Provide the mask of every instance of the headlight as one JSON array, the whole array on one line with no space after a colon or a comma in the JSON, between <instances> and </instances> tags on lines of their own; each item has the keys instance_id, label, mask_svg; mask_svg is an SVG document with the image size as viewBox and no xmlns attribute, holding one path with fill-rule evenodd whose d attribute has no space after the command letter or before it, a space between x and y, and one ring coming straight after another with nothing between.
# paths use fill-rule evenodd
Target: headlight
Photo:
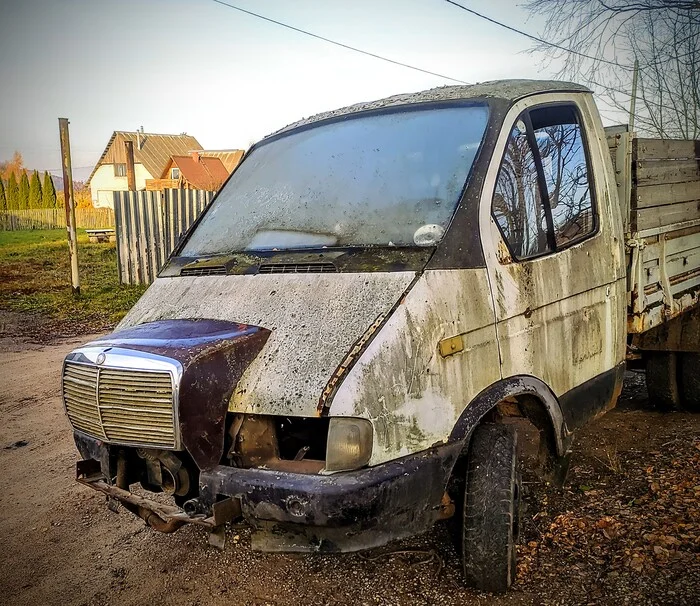
<instances>
[{"instance_id":1,"label":"headlight","mask_svg":"<svg viewBox=\"0 0 700 606\"><path fill-rule=\"evenodd\" d=\"M326 471L347 471L357 469L367 464L372 454L373 432L372 424L368 420L360 418L334 417L330 419L326 455Z\"/></svg>"}]
</instances>

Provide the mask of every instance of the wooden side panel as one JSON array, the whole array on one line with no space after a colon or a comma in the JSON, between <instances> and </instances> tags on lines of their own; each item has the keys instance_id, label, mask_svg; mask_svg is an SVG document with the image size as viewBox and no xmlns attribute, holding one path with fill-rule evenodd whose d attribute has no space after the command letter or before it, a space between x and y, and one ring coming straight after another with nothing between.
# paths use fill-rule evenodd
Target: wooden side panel
<instances>
[{"instance_id":1,"label":"wooden side panel","mask_svg":"<svg viewBox=\"0 0 700 606\"><path fill-rule=\"evenodd\" d=\"M688 140L635 139L633 143L632 156L632 190L630 216L631 232L641 232L650 230L669 231L663 229L682 222L692 222L700 219L700 140Z\"/></svg>"},{"instance_id":2,"label":"wooden side panel","mask_svg":"<svg viewBox=\"0 0 700 606\"><path fill-rule=\"evenodd\" d=\"M680 183L663 183L641 186L637 180L637 196L636 205L637 209L676 204L691 201L700 201L700 178L699 180Z\"/></svg>"},{"instance_id":3,"label":"wooden side panel","mask_svg":"<svg viewBox=\"0 0 700 606\"><path fill-rule=\"evenodd\" d=\"M695 200L691 201L673 203L666 205L641 208L635 211L636 219L636 228L639 232L652 229L662 229L667 226L700 218L700 200Z\"/></svg>"},{"instance_id":4,"label":"wooden side panel","mask_svg":"<svg viewBox=\"0 0 700 606\"><path fill-rule=\"evenodd\" d=\"M633 333L642 333L686 312L700 302L700 141L635 139L632 148L632 190L630 216L629 267L630 286L632 306L628 320L628 330Z\"/></svg>"},{"instance_id":5,"label":"wooden side panel","mask_svg":"<svg viewBox=\"0 0 700 606\"><path fill-rule=\"evenodd\" d=\"M695 159L699 157L700 144L700 140L677 140L651 139L639 138L635 140L638 146L637 153L638 160L654 159Z\"/></svg>"},{"instance_id":6,"label":"wooden side panel","mask_svg":"<svg viewBox=\"0 0 700 606\"><path fill-rule=\"evenodd\" d=\"M616 184L624 230L626 234L630 227L630 202L632 185L631 178L631 167L632 141L631 134L624 130L619 129L619 126L606 129L608 147L612 161L615 174Z\"/></svg>"},{"instance_id":7,"label":"wooden side panel","mask_svg":"<svg viewBox=\"0 0 700 606\"><path fill-rule=\"evenodd\" d=\"M639 186L645 186L661 184L674 184L700 181L700 161L693 159L661 159L652 161L638 160L637 165L637 182Z\"/></svg>"}]
</instances>

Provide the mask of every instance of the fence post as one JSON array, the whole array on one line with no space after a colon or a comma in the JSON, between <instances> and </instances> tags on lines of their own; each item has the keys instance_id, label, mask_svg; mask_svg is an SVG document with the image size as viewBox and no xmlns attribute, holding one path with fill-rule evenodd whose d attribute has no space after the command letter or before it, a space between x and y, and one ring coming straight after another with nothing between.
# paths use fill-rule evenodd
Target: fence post
<instances>
[{"instance_id":1,"label":"fence post","mask_svg":"<svg viewBox=\"0 0 700 606\"><path fill-rule=\"evenodd\" d=\"M68 239L71 268L71 279L73 294L80 295L80 285L78 268L77 245L75 210L75 204L73 196L73 186L68 121L66 118L59 118L59 129L61 149L64 186L64 200L66 215L66 223Z\"/></svg>"},{"instance_id":2,"label":"fence post","mask_svg":"<svg viewBox=\"0 0 700 606\"><path fill-rule=\"evenodd\" d=\"M136 191L135 178L134 153L133 152L133 141L128 140L124 141L126 156L126 168L128 188L129 191Z\"/></svg>"}]
</instances>

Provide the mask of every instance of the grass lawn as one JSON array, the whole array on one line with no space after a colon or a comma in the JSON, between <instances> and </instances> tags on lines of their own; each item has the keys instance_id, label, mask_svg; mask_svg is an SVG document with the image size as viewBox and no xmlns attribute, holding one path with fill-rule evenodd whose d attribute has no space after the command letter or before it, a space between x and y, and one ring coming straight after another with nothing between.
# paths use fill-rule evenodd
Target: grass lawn
<instances>
[{"instance_id":1,"label":"grass lawn","mask_svg":"<svg viewBox=\"0 0 700 606\"><path fill-rule=\"evenodd\" d=\"M81 294L75 298L71 291L67 238L65 229L50 230L0 231L0 310L30 314L47 330L61 335L85 333L109 328L118 322L144 291L146 287L121 285L118 281L116 247L114 243L90 243L84 230L78 230L78 251Z\"/></svg>"}]
</instances>

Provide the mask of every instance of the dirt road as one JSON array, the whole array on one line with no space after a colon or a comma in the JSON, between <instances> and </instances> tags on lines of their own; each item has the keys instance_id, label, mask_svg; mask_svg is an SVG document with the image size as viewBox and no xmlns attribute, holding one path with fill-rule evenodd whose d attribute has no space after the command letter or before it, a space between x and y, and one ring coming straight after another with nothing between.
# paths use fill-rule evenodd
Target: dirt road
<instances>
[{"instance_id":1,"label":"dirt road","mask_svg":"<svg viewBox=\"0 0 700 606\"><path fill-rule=\"evenodd\" d=\"M251 553L246 529L231 528L224 552L208 547L204 532L187 527L172 535L156 534L127 512L113 513L106 508L104 498L73 481L76 456L70 427L63 414L59 394L60 364L65 353L85 337L44 347L12 339L0 340L0 603L36 605L43 604L255 604L517 604L635 604L691 605L700 603L700 416L658 413L632 408L646 397L638 375L620 408L590 425L579 439L567 489L560 491L530 483L518 582L508 596L492 597L465 589L460 582L459 564L445 524L424 536L362 555L330 556L298 556Z\"/></svg>"}]
</instances>

